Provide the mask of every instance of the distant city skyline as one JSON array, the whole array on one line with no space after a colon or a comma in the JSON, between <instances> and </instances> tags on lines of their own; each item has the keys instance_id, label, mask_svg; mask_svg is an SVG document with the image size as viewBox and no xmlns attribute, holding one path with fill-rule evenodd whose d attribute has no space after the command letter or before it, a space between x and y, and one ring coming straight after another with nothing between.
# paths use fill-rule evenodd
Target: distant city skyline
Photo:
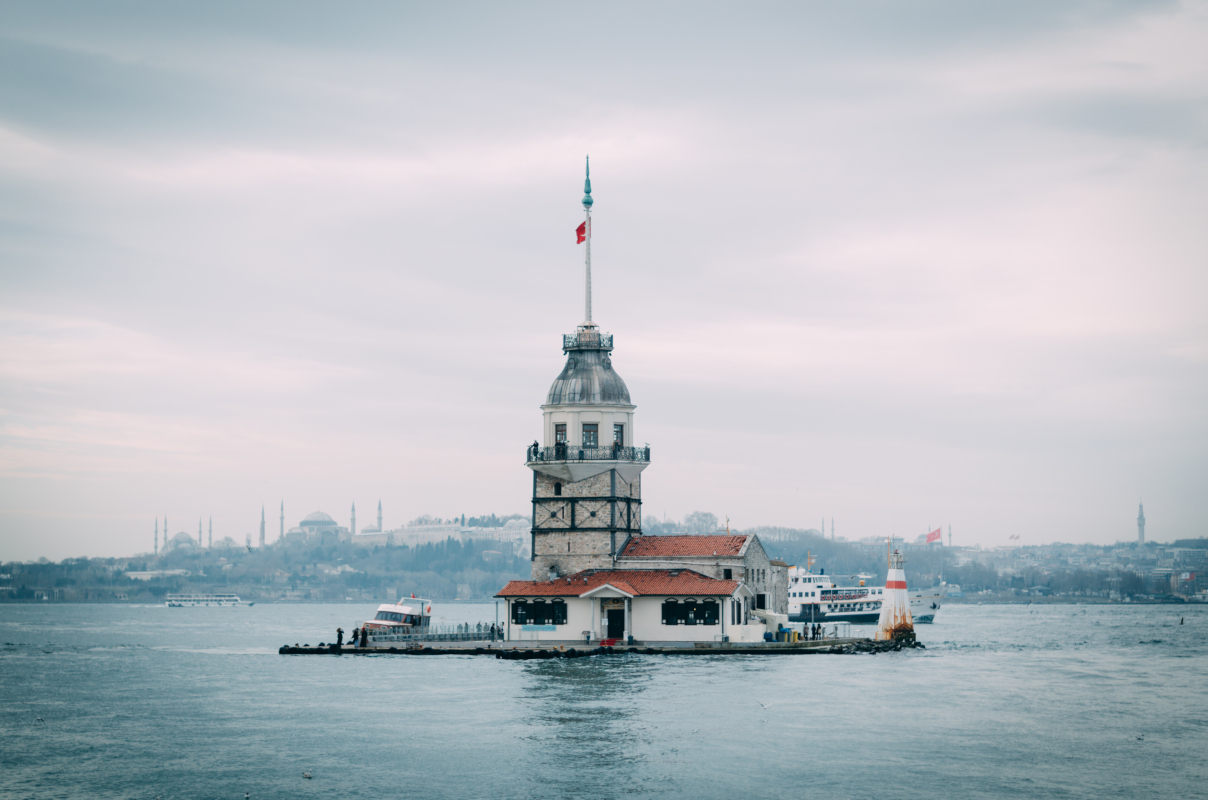
<instances>
[{"instance_id":1,"label":"distant city skyline","mask_svg":"<svg viewBox=\"0 0 1208 800\"><path fill-rule=\"evenodd\" d=\"M825 515L845 537L914 536L942 520L959 543L1135 541L1138 497L1151 506L1146 537L1169 542L1208 533L1208 467L1208 271L1205 16L1196 4L979 6L946 3L899 6L662 6L319 9L300 14L285 6L15 6L6 10L0 151L0 560L148 553L155 520L176 520L170 537L203 517L218 536L257 542L259 513L276 503L346 515L355 500L409 513L526 513L532 489L523 449L540 435L540 406L563 361L561 336L582 321L582 158L592 155L594 320L616 339L612 357L638 408L631 436L657 463L643 483L645 514L709 512L737 527L808 527Z\"/></svg>"}]
</instances>

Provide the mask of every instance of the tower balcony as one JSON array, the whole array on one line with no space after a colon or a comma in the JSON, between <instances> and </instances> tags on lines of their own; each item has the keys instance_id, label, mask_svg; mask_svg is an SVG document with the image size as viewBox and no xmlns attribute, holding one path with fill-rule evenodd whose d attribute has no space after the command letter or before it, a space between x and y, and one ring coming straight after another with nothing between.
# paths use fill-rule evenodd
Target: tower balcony
<instances>
[{"instance_id":1,"label":"tower balcony","mask_svg":"<svg viewBox=\"0 0 1208 800\"><path fill-rule=\"evenodd\" d=\"M602 447L589 447L561 444L550 447L531 445L526 449L526 463L530 465L545 462L581 462L620 461L646 464L650 463L650 448L612 446Z\"/></svg>"},{"instance_id":2,"label":"tower balcony","mask_svg":"<svg viewBox=\"0 0 1208 800\"><path fill-rule=\"evenodd\" d=\"M563 351L580 350L600 350L611 351L613 347L613 334L601 333L596 330L584 329L573 334L563 335Z\"/></svg>"}]
</instances>

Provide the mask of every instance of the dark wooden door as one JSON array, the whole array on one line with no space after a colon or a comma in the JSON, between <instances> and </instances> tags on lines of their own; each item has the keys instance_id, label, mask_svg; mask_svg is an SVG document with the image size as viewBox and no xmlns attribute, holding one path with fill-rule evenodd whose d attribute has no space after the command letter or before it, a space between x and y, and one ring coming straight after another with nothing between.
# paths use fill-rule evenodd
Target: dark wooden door
<instances>
[{"instance_id":1,"label":"dark wooden door","mask_svg":"<svg viewBox=\"0 0 1208 800\"><path fill-rule=\"evenodd\" d=\"M620 639L624 634L625 613L624 609L611 609L607 611L607 638L614 639Z\"/></svg>"}]
</instances>

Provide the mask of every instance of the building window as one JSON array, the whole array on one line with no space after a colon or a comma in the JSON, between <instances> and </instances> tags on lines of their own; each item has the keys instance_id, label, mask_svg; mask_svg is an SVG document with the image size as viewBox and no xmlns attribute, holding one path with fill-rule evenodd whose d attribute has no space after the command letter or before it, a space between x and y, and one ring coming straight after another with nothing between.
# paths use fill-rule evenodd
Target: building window
<instances>
[{"instance_id":1,"label":"building window","mask_svg":"<svg viewBox=\"0 0 1208 800\"><path fill-rule=\"evenodd\" d=\"M586 448L597 448L599 443L598 434L598 424L594 423L584 423L582 427L582 446Z\"/></svg>"},{"instance_id":2,"label":"building window","mask_svg":"<svg viewBox=\"0 0 1208 800\"><path fill-rule=\"evenodd\" d=\"M555 482L554 487L554 495L559 497L562 493L562 484L559 482Z\"/></svg>"},{"instance_id":3,"label":"building window","mask_svg":"<svg viewBox=\"0 0 1208 800\"><path fill-rule=\"evenodd\" d=\"M766 610L766 594L756 594L756 608L762 610Z\"/></svg>"},{"instance_id":4,"label":"building window","mask_svg":"<svg viewBox=\"0 0 1208 800\"><path fill-rule=\"evenodd\" d=\"M543 600L525 601L518 600L512 603L512 624L552 625L562 625L567 623L567 610L565 601L559 600L548 602Z\"/></svg>"},{"instance_id":5,"label":"building window","mask_svg":"<svg viewBox=\"0 0 1208 800\"><path fill-rule=\"evenodd\" d=\"M728 580L732 580L732 569L727 568L723 570L723 579Z\"/></svg>"},{"instance_id":6,"label":"building window","mask_svg":"<svg viewBox=\"0 0 1208 800\"><path fill-rule=\"evenodd\" d=\"M557 423L555 426L555 444L567 444L567 429L565 423Z\"/></svg>"},{"instance_id":7,"label":"building window","mask_svg":"<svg viewBox=\"0 0 1208 800\"><path fill-rule=\"evenodd\" d=\"M719 607L716 600L702 600L687 599L682 601L672 600L665 600L662 606L662 624L667 625L717 625L719 621Z\"/></svg>"},{"instance_id":8,"label":"building window","mask_svg":"<svg viewBox=\"0 0 1208 800\"><path fill-rule=\"evenodd\" d=\"M615 447L624 447L624 424L614 424L614 430L613 443Z\"/></svg>"}]
</instances>

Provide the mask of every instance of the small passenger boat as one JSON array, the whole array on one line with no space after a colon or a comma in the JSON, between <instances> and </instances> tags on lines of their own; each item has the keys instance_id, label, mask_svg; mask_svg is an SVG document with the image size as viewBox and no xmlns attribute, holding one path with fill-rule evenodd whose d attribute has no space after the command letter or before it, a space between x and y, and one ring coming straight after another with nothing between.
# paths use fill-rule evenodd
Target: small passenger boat
<instances>
[{"instance_id":1,"label":"small passenger boat","mask_svg":"<svg viewBox=\"0 0 1208 800\"><path fill-rule=\"evenodd\" d=\"M252 606L255 602L245 603L236 595L232 594L185 594L179 595L167 594L165 598L165 606L170 607L189 607L212 606L216 607L245 605Z\"/></svg>"},{"instance_id":2,"label":"small passenger boat","mask_svg":"<svg viewBox=\"0 0 1208 800\"><path fill-rule=\"evenodd\" d=\"M382 604L378 608L374 619L366 621L362 624L373 636L426 633L429 627L431 618L431 601L412 597L392 603Z\"/></svg>"}]
</instances>

